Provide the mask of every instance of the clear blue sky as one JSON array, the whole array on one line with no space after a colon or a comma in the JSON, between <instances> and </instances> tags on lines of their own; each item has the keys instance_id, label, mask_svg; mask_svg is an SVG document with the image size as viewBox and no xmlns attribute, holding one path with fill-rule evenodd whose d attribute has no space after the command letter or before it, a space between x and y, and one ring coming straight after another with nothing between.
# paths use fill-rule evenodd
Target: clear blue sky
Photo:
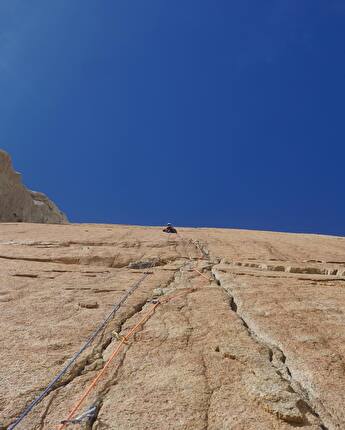
<instances>
[{"instance_id":1,"label":"clear blue sky","mask_svg":"<svg viewBox=\"0 0 345 430\"><path fill-rule=\"evenodd\" d=\"M48 194L74 222L100 222L160 225L169 221L177 225L200 226L219 226L287 231L345 234L344 180L345 176L345 5L344 0L240 0L130 0L1 0L0 8L0 146L11 153L16 169L22 172L27 185Z\"/></svg>"}]
</instances>

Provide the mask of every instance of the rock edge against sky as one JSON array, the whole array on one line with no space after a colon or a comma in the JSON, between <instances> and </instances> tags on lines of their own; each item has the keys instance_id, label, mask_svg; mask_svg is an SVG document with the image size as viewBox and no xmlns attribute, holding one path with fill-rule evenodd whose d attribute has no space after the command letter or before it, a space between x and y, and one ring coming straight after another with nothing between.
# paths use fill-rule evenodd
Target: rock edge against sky
<instances>
[{"instance_id":1,"label":"rock edge against sky","mask_svg":"<svg viewBox=\"0 0 345 430\"><path fill-rule=\"evenodd\" d=\"M22 184L21 175L14 170L12 164L10 156L4 151L0 149L0 222L24 222L47 223L63 224L68 222L66 217L48 197L42 193L29 190Z\"/></svg>"}]
</instances>

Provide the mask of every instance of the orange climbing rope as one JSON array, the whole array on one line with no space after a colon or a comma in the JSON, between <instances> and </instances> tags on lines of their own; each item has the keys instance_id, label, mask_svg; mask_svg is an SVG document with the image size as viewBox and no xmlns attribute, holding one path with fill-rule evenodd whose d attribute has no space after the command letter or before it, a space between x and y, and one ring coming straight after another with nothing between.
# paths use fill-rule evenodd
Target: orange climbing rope
<instances>
[{"instance_id":1,"label":"orange climbing rope","mask_svg":"<svg viewBox=\"0 0 345 430\"><path fill-rule=\"evenodd\" d=\"M212 279L208 277L204 274L195 268L192 268L193 272L194 271L204 278L210 282L214 281Z\"/></svg>"},{"instance_id":2,"label":"orange climbing rope","mask_svg":"<svg viewBox=\"0 0 345 430\"><path fill-rule=\"evenodd\" d=\"M197 273L208 281L211 282L214 280L208 277L197 269L193 267L192 268L191 270ZM187 249L192 243L192 239L190 239L187 245ZM180 234L182 233L177 233L181 238L183 240L187 240ZM199 247L195 245L197 249L201 252L202 252ZM192 258L193 257L189 256L189 259L192 260Z\"/></svg>"},{"instance_id":3,"label":"orange climbing rope","mask_svg":"<svg viewBox=\"0 0 345 430\"><path fill-rule=\"evenodd\" d=\"M57 430L63 430L74 415L97 384L111 363L119 354L124 345L132 335L136 332L138 328L146 322L153 314L155 310L159 305L179 297L195 290L196 289L191 288L173 296L169 296L158 301L152 305L148 312L144 314L143 318L130 330L128 334L122 337L117 347L106 362L104 366L99 372L90 384L86 389L81 397L73 407L70 412L66 419L62 421Z\"/></svg>"},{"instance_id":4,"label":"orange climbing rope","mask_svg":"<svg viewBox=\"0 0 345 430\"><path fill-rule=\"evenodd\" d=\"M143 316L141 320L124 336L120 340L118 345L112 353L108 359L103 367L85 390L81 397L75 404L72 408L68 415L66 419L62 421L57 430L63 430L76 413L102 377L112 362L119 354L124 346L127 342L130 337L134 335L138 328L144 324L154 313L156 308L161 304L162 304L191 292L195 291L195 288L191 288L178 294L157 300L151 307ZM213 280L211 279L197 269L193 268L191 269L197 273L205 279L210 282ZM193 242L189 241L188 246Z\"/></svg>"}]
</instances>

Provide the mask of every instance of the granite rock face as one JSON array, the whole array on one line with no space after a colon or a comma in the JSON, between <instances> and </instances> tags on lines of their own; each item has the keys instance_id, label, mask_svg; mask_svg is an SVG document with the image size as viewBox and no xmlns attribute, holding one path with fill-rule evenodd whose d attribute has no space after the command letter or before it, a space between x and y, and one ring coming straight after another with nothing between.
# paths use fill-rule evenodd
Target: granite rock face
<instances>
[{"instance_id":1,"label":"granite rock face","mask_svg":"<svg viewBox=\"0 0 345 430\"><path fill-rule=\"evenodd\" d=\"M25 222L46 223L63 224L68 222L66 217L48 197L41 193L29 190L22 184L21 175L13 170L10 156L5 152L0 149L0 222Z\"/></svg>"},{"instance_id":2,"label":"granite rock face","mask_svg":"<svg viewBox=\"0 0 345 430\"><path fill-rule=\"evenodd\" d=\"M16 428L23 430L55 430L113 352L121 340L152 306L151 300L179 295L175 299L162 303L128 342L82 405L76 416L97 404L97 411L91 420L68 428L100 430L176 430L257 430L278 429L338 430L345 428L344 398L345 394L345 239L337 237L218 229L179 229L179 235L166 235L158 228L105 225L47 225L22 223L0 225L0 429L7 429L29 402L33 400L68 361L125 292L147 272L147 276L106 327L52 391Z\"/></svg>"}]
</instances>

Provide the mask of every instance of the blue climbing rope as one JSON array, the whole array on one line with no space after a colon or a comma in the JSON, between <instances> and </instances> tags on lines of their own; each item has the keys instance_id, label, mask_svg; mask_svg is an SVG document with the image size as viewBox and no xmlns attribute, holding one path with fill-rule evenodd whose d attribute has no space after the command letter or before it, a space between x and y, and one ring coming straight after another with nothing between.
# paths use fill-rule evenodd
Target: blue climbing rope
<instances>
[{"instance_id":1,"label":"blue climbing rope","mask_svg":"<svg viewBox=\"0 0 345 430\"><path fill-rule=\"evenodd\" d=\"M119 309L132 293L136 290L149 274L148 272L145 272L143 276L125 293L118 303L114 305L111 311L105 319L100 324L87 340L78 352L76 352L66 365L54 378L42 392L29 404L12 424L8 428L8 430L12 430L31 412L33 408L43 400L52 390L57 382L64 376L71 366L75 363L78 358L92 343L101 331L105 328L108 323L114 316Z\"/></svg>"}]
</instances>

